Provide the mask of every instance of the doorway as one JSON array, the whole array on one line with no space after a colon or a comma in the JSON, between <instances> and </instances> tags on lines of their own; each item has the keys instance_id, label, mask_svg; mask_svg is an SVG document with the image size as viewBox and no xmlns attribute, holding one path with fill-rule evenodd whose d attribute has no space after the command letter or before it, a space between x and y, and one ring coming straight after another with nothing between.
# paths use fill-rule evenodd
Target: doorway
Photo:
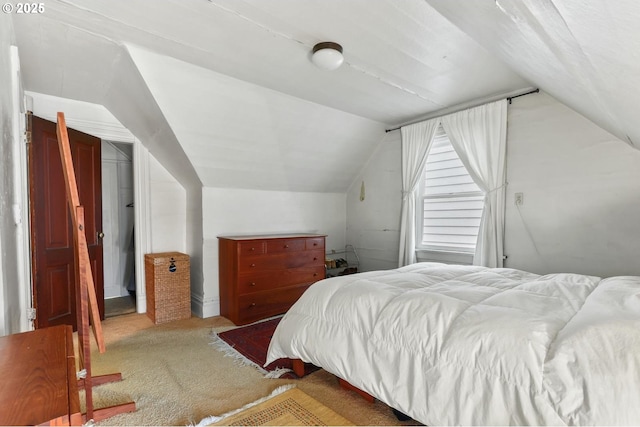
<instances>
[{"instance_id":1,"label":"doorway","mask_svg":"<svg viewBox=\"0 0 640 427\"><path fill-rule=\"evenodd\" d=\"M102 140L102 172L103 222L104 236L103 240L105 317L111 317L136 312L135 246L134 241L134 194L133 171L133 144Z\"/></svg>"},{"instance_id":2,"label":"doorway","mask_svg":"<svg viewBox=\"0 0 640 427\"><path fill-rule=\"evenodd\" d=\"M82 179L81 183L93 182L98 199L92 202L94 191L83 191L92 196L84 199L82 187L80 193L83 206L96 208L94 215L102 222L95 227L95 246L99 246L100 260L92 263L101 318L114 315L145 310L144 282L143 271L135 268L136 261L140 262L148 242L146 236L147 230L143 224L138 231L139 248L134 248L133 224L138 216L146 214L145 188L149 184L143 179L147 158L145 149L136 141L118 142L97 138L89 135L105 133L100 127L85 130L87 134L73 130L70 125L69 134L72 146L74 140L83 139L81 164L87 164L89 158L97 159L96 174L93 179ZM67 246L52 239L67 228L59 226L62 222L45 215L30 193L32 226L41 218L49 218L44 223L52 225L53 233L32 229L33 302L36 315L34 327L39 328L59 323L75 324L75 292L73 264L69 264L63 269L57 259L54 267L39 261L37 251L40 246L45 252L47 239L52 240L58 250ZM57 152L57 136L55 132L55 123L33 116L39 129L34 129L34 141L51 152L44 155L45 159L50 158L54 173L62 165ZM33 164L33 145L29 154L30 181L35 183L34 170L43 176L37 179L45 186L55 181L46 177L53 171L49 165ZM69 215L63 186L62 197L51 198L52 191L43 191L38 203L44 200L53 200L58 209L54 209L63 219ZM66 287L54 290L42 283L55 284L67 283ZM88 150L85 139L93 141L92 151ZM138 206L133 208L135 186ZM109 287L105 289L103 278L108 279ZM35 238L46 239L40 243L34 242ZM118 283L118 289L114 291L113 283ZM46 309L53 300L53 308ZM45 313L39 313L41 308L45 308ZM61 243L69 240L60 238ZM108 155L102 155L106 148ZM74 154L74 164L78 162ZM102 251L106 248L108 253Z\"/></svg>"}]
</instances>

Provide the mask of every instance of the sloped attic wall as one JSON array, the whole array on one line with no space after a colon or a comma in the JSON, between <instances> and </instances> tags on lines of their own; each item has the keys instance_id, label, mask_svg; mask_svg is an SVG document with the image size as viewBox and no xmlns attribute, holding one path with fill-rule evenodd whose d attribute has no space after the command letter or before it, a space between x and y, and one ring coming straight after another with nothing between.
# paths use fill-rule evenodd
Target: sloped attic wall
<instances>
[{"instance_id":1,"label":"sloped attic wall","mask_svg":"<svg viewBox=\"0 0 640 427\"><path fill-rule=\"evenodd\" d=\"M323 218L340 218L345 223L344 192L369 151L384 133L382 124L241 81L165 57L137 52L135 47L118 45L108 40L74 28L68 29L56 23L44 20L42 27L52 27L57 38L40 44L27 26L19 35L26 53L26 88L35 92L81 100L104 106L127 128L131 131L184 187L187 195L187 251L192 257L192 294L195 299L214 304L218 292L217 275L214 271L207 280L206 291L202 288L203 219L210 213L203 211L201 177L207 186L225 188L250 188L268 191L319 192L318 201L330 194L338 200L314 204L323 207ZM35 58L45 58L50 63L48 73L42 73ZM322 230L322 225L310 223L303 231ZM291 231L291 226L280 224L281 231ZM226 229L218 232L235 232L249 230ZM36 33L43 30L36 25L33 29ZM344 242L344 230L338 238ZM218 256L210 254L214 264ZM132 61L129 48L135 57ZM260 214L259 206L254 212Z\"/></svg>"},{"instance_id":2,"label":"sloped attic wall","mask_svg":"<svg viewBox=\"0 0 640 427\"><path fill-rule=\"evenodd\" d=\"M20 46L25 89L43 94L82 101L104 106L125 127L130 130L187 190L189 194L195 192L199 200L201 183L190 162L165 119L125 46L106 38L48 18L48 13L37 16L24 17L16 15L16 37ZM200 210L200 204L196 199L192 210Z\"/></svg>"},{"instance_id":3,"label":"sloped attic wall","mask_svg":"<svg viewBox=\"0 0 640 427\"><path fill-rule=\"evenodd\" d=\"M125 47L106 38L51 20L42 15L27 18L28 25L16 25L16 37L19 42L25 88L31 91L58 97L83 101L104 106L128 129L139 139L152 154L180 183L186 191L186 250L191 256L191 276L194 295L202 292L202 203L201 182L146 85ZM41 62L48 64L44 69Z\"/></svg>"},{"instance_id":4,"label":"sloped attic wall","mask_svg":"<svg viewBox=\"0 0 640 427\"><path fill-rule=\"evenodd\" d=\"M191 292L193 296L203 295L203 275L202 271L204 262L202 256L202 184L190 160L180 145L175 134L153 96L139 70L128 52L124 48L113 67L112 83L109 88L104 104L124 126L130 129L160 163L179 183L184 188L186 195L185 203L186 214L184 226L186 233L186 251L190 256L191 278ZM200 307L192 301L192 308L198 312Z\"/></svg>"},{"instance_id":5,"label":"sloped attic wall","mask_svg":"<svg viewBox=\"0 0 640 427\"><path fill-rule=\"evenodd\" d=\"M224 75L198 66L132 46L127 47L151 92L205 187L258 189L281 191L344 192L353 179L354 172L384 135L383 124Z\"/></svg>"},{"instance_id":6,"label":"sloped attic wall","mask_svg":"<svg viewBox=\"0 0 640 427\"><path fill-rule=\"evenodd\" d=\"M514 99L508 110L507 157L507 191L505 241L506 266L539 273L570 272L603 276L640 274L638 261L640 226L640 152L548 95L541 93ZM374 155L363 172L355 181L347 196L347 241L357 246L364 270L384 269L397 266L401 188L400 141L399 131L394 131ZM524 193L524 204L518 208L513 201L515 192ZM361 180L366 183L366 199L361 202L359 198Z\"/></svg>"},{"instance_id":7,"label":"sloped attic wall","mask_svg":"<svg viewBox=\"0 0 640 427\"><path fill-rule=\"evenodd\" d=\"M203 230L204 294L196 296L203 310L197 314L206 317L219 314L218 257L218 235L305 232L327 234L327 248L339 248L345 245L346 214L345 191L362 162L384 134L382 124L223 75L200 67L130 46L129 50L159 106L203 182Z\"/></svg>"}]
</instances>

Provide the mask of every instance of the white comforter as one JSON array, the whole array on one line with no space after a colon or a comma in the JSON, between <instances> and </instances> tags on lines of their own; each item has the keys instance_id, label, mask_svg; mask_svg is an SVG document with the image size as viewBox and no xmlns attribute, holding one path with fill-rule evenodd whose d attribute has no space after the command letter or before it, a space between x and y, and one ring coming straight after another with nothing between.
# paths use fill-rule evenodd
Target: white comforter
<instances>
[{"instance_id":1,"label":"white comforter","mask_svg":"<svg viewBox=\"0 0 640 427\"><path fill-rule=\"evenodd\" d=\"M322 280L313 285L282 319L270 344L266 364L282 357L298 358L321 367L426 425L474 424L640 424L640 277L629 276L604 279L576 274L552 274L543 276L512 269L491 269L473 266L453 266L435 263L419 263L395 270L371 272Z\"/></svg>"}]
</instances>

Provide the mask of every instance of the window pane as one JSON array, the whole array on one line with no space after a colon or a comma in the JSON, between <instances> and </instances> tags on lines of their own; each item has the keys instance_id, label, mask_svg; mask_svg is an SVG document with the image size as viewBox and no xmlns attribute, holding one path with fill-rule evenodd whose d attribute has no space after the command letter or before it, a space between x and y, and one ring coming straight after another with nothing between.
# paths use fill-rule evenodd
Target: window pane
<instances>
[{"instance_id":1,"label":"window pane","mask_svg":"<svg viewBox=\"0 0 640 427\"><path fill-rule=\"evenodd\" d=\"M443 129L440 127L428 156L424 179L422 234L421 247L444 250L474 251L483 208L484 196L479 187L475 184L457 155Z\"/></svg>"}]
</instances>

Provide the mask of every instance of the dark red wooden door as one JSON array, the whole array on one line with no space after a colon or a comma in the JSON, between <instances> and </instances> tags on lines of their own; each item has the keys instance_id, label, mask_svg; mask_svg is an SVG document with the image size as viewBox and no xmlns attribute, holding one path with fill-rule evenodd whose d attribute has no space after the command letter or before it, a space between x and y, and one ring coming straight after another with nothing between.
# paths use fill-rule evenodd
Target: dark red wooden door
<instances>
[{"instance_id":1,"label":"dark red wooden door","mask_svg":"<svg viewBox=\"0 0 640 427\"><path fill-rule=\"evenodd\" d=\"M36 310L36 328L65 324L76 325L75 264L72 229L64 179L56 132L56 123L33 116L32 143L29 150L30 196L31 206L31 229L34 301ZM104 318L103 260L101 234L102 228L101 162L101 139L70 129L68 131L80 200L85 212L85 230L100 316Z\"/></svg>"}]
</instances>

